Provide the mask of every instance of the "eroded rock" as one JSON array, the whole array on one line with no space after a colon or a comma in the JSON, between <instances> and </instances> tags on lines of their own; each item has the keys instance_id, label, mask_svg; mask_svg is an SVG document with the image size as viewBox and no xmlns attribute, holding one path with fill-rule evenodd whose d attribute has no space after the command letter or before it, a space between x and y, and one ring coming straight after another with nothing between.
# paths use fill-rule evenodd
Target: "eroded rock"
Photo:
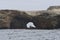
<instances>
[{"instance_id":1,"label":"eroded rock","mask_svg":"<svg viewBox=\"0 0 60 40\"><path fill-rule=\"evenodd\" d=\"M18 10L0 10L0 29L29 29L26 27L26 25L28 22L33 22L36 27L36 28L30 28L30 29L57 29L57 28L60 28L60 11L59 11L60 9L59 8L60 8L60 7L55 7L55 8L53 7L48 8L48 10L41 10L41 11L18 11ZM59 9L59 10L58 9ZM57 11L56 10L57 10Z\"/></svg>"}]
</instances>

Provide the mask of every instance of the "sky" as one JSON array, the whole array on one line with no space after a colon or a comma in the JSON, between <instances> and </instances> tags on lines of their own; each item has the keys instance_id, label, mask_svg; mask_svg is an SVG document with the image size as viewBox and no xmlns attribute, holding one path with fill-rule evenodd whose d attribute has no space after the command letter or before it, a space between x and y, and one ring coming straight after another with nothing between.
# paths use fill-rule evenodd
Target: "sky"
<instances>
[{"instance_id":1,"label":"sky","mask_svg":"<svg viewBox=\"0 0 60 40\"><path fill-rule=\"evenodd\" d=\"M18 10L45 10L50 6L56 6L54 5L59 6L60 6L60 0L0 0L0 9L11 9L15 10L13 9Z\"/></svg>"}]
</instances>

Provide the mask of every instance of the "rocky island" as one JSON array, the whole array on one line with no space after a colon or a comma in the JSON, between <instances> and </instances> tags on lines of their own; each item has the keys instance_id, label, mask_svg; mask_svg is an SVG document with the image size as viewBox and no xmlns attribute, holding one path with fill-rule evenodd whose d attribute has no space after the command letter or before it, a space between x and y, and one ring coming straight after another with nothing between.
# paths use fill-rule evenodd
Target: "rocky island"
<instances>
[{"instance_id":1,"label":"rocky island","mask_svg":"<svg viewBox=\"0 0 60 40\"><path fill-rule=\"evenodd\" d=\"M27 11L13 10L7 10L9 9L4 10L0 10L0 29L59 29L60 27L60 6L50 6L47 10L43 10L35 11ZM33 27L27 28L26 25L28 22L33 22L36 27L35 28Z\"/></svg>"}]
</instances>

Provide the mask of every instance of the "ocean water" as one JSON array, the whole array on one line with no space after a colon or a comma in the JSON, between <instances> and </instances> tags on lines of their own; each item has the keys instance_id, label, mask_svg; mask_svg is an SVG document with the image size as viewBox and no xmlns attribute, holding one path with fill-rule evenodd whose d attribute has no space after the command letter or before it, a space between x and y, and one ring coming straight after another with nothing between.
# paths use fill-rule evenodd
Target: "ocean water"
<instances>
[{"instance_id":1,"label":"ocean water","mask_svg":"<svg viewBox=\"0 0 60 40\"><path fill-rule=\"evenodd\" d=\"M60 40L60 29L56 30L39 30L35 29L37 30L33 29L0 29L0 40Z\"/></svg>"}]
</instances>

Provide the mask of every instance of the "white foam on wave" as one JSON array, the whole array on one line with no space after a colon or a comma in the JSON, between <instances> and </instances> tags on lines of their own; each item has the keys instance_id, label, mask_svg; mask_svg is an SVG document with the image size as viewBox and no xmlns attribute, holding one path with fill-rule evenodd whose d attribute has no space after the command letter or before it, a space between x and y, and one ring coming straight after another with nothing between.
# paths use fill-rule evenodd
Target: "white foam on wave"
<instances>
[{"instance_id":1,"label":"white foam on wave","mask_svg":"<svg viewBox=\"0 0 60 40\"><path fill-rule=\"evenodd\" d=\"M27 28L32 28L30 27L36 28L36 27L33 22L29 22L26 24Z\"/></svg>"}]
</instances>

